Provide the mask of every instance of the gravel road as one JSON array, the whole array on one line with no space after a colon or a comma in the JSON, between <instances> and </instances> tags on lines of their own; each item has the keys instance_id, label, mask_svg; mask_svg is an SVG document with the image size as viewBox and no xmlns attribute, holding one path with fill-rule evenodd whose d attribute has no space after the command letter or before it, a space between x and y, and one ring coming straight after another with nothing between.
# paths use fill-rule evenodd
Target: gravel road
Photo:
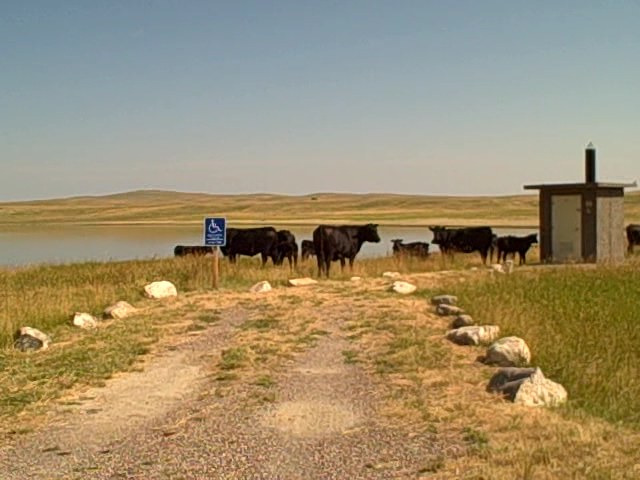
<instances>
[{"instance_id":1,"label":"gravel road","mask_svg":"<svg viewBox=\"0 0 640 480\"><path fill-rule=\"evenodd\" d=\"M275 400L270 402L255 402L256 387L245 386L226 396L216 395L216 380L207 375L207 367L218 355L244 317L242 310L228 310L218 324L172 349L155 356L145 366L144 371L125 374L111 380L106 387L85 392L80 404L54 413L46 426L36 432L22 435L10 444L0 447L0 479L270 479L400 479L427 478L426 469L445 454L447 447L438 443L432 434L417 434L388 425L377 412L382 390L357 363L346 363L342 352L350 348L339 328L339 318L329 323L329 334L320 338L314 346L287 363L275 377Z\"/></svg>"}]
</instances>

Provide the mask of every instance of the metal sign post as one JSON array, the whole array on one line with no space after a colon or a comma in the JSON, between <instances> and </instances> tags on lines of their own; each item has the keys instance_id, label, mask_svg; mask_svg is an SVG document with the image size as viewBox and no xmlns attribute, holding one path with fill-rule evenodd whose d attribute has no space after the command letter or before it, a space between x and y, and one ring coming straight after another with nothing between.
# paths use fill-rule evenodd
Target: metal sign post
<instances>
[{"instance_id":1,"label":"metal sign post","mask_svg":"<svg viewBox=\"0 0 640 480\"><path fill-rule=\"evenodd\" d=\"M207 217L204 222L204 240L205 246L213 246L213 288L217 290L219 282L219 262L218 247L225 246L226 244L226 217Z\"/></svg>"}]
</instances>

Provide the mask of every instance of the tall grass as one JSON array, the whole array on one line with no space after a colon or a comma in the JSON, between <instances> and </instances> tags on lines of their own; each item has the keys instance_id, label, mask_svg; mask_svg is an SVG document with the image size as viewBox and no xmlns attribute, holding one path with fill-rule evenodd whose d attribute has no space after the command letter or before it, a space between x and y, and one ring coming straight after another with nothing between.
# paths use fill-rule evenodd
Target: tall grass
<instances>
[{"instance_id":1,"label":"tall grass","mask_svg":"<svg viewBox=\"0 0 640 480\"><path fill-rule=\"evenodd\" d=\"M54 334L59 327L68 326L75 311L80 311L100 315L106 306L120 300L135 302L142 298L144 285L155 280L168 280L174 283L180 292L212 289L212 257L186 257L182 258L137 261L107 262L93 262L57 265L42 265L10 270L0 270L0 348L8 348L17 329L26 325ZM220 258L220 288L242 290L261 280L267 280L276 285L284 285L289 278L300 276L317 276L317 265L315 259L299 263L294 271L286 265L274 267L270 262L262 268L259 258L241 257L237 264L230 264L227 259ZM464 260L446 263L436 255L426 260L400 259L391 257L357 260L352 271L348 266L342 271L338 262L332 263L331 279L347 279L353 275L368 276L378 276L387 270L400 270L404 272L431 271L445 268L462 268L468 263Z\"/></svg>"},{"instance_id":2,"label":"tall grass","mask_svg":"<svg viewBox=\"0 0 640 480\"><path fill-rule=\"evenodd\" d=\"M7 347L11 342L15 331L22 326L28 325L53 334L58 327L69 324L74 312L82 311L100 315L106 306L119 300L134 302L142 297L144 284L157 280L170 279L181 290L200 289L211 283L211 272L201 268L197 259L180 260L158 260L115 262L95 262L61 265L44 265L11 270L0 270L0 348Z\"/></svg>"},{"instance_id":3,"label":"tall grass","mask_svg":"<svg viewBox=\"0 0 640 480\"><path fill-rule=\"evenodd\" d=\"M516 335L524 338L532 351L532 363L541 367L546 376L564 385L569 392L570 404L579 409L615 422L622 422L640 426L640 273L637 263L620 267L574 268L547 269L543 267L531 272L523 272L486 281L458 283L450 287L460 298L464 308L480 322L500 325L503 335Z\"/></svg>"}]
</instances>

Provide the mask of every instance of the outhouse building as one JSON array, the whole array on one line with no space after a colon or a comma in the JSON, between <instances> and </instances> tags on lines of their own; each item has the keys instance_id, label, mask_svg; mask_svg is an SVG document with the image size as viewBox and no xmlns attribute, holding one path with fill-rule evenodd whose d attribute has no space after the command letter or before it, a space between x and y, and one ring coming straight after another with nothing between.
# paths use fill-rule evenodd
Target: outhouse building
<instances>
[{"instance_id":1,"label":"outhouse building","mask_svg":"<svg viewBox=\"0 0 640 480\"><path fill-rule=\"evenodd\" d=\"M540 260L545 263L580 262L599 262L618 263L624 260L625 251L624 228L624 188L635 187L636 183L604 183L596 181L595 168L595 149L590 142L585 151L585 183L525 185L523 189L539 191Z\"/></svg>"}]
</instances>

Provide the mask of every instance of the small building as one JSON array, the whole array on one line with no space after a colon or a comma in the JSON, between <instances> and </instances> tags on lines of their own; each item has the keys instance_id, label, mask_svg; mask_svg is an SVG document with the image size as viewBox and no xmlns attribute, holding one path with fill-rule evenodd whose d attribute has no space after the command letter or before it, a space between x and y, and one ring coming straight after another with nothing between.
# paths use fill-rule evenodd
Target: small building
<instances>
[{"instance_id":1,"label":"small building","mask_svg":"<svg viewBox=\"0 0 640 480\"><path fill-rule=\"evenodd\" d=\"M626 184L597 182L595 172L595 149L590 142L585 151L585 183L525 185L523 189L539 191L540 260L545 263L578 262L601 262L618 263L624 260L625 251L624 228L624 188L635 187L635 183Z\"/></svg>"}]
</instances>

